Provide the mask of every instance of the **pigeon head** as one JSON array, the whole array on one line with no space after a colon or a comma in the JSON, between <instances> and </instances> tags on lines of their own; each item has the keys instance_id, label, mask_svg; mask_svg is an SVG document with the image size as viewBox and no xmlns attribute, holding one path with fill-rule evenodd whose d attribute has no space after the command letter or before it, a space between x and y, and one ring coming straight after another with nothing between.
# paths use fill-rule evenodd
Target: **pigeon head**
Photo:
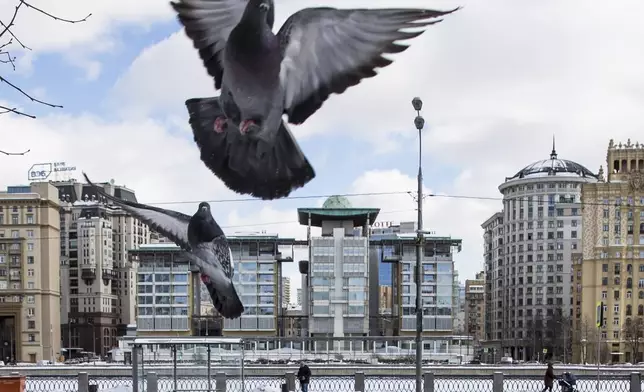
<instances>
[{"instance_id":1,"label":"pigeon head","mask_svg":"<svg viewBox=\"0 0 644 392\"><path fill-rule=\"evenodd\" d=\"M211 214L210 209L210 205L206 202L201 202L198 207L198 214L207 216Z\"/></svg>"},{"instance_id":2,"label":"pigeon head","mask_svg":"<svg viewBox=\"0 0 644 392\"><path fill-rule=\"evenodd\" d=\"M260 12L265 13L271 10L272 6L271 1L269 0L249 0L248 5L247 3L247 8L255 9L255 10Z\"/></svg>"},{"instance_id":3,"label":"pigeon head","mask_svg":"<svg viewBox=\"0 0 644 392\"><path fill-rule=\"evenodd\" d=\"M244 17L249 18L258 18L264 21L272 28L274 21L274 5L273 0L249 0L247 4Z\"/></svg>"}]
</instances>

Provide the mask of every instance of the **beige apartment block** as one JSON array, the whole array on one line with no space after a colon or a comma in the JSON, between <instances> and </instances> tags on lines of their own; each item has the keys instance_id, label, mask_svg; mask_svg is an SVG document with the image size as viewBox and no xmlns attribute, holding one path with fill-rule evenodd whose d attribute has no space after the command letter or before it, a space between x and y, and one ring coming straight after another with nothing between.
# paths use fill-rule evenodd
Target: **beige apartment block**
<instances>
[{"instance_id":1,"label":"beige apartment block","mask_svg":"<svg viewBox=\"0 0 644 392\"><path fill-rule=\"evenodd\" d=\"M13 186L0 193L0 336L2 340L0 350L3 361L30 362L34 363L41 360L52 360L60 356L60 229L59 202L57 189L48 183L33 183L29 186Z\"/></svg>"},{"instance_id":2,"label":"beige apartment block","mask_svg":"<svg viewBox=\"0 0 644 392\"><path fill-rule=\"evenodd\" d=\"M468 279L465 283L465 330L467 335L473 338L475 346L477 346L485 339L485 274L483 271L476 274L475 279Z\"/></svg>"},{"instance_id":3,"label":"beige apartment block","mask_svg":"<svg viewBox=\"0 0 644 392\"><path fill-rule=\"evenodd\" d=\"M118 338L125 334L128 325L136 324L136 277L138 265L128 258L128 251L150 242L150 232L148 227L140 221L106 200L89 185L72 180L52 183L57 189L60 202L61 281L62 285L61 310L62 336L64 347L69 349L68 356L75 356L82 350L106 357L112 349L118 346ZM113 180L96 184L106 192L118 199L137 202L135 191L124 186L115 184Z\"/></svg>"},{"instance_id":4,"label":"beige apartment block","mask_svg":"<svg viewBox=\"0 0 644 392\"><path fill-rule=\"evenodd\" d=\"M629 141L617 144L610 140L607 153L607 179L601 169L599 182L584 184L582 188L583 222L583 258L575 266L575 289L574 298L575 314L573 326L573 346L574 358L579 361L592 362L596 360L598 343L601 362L633 362L642 361L644 345L639 342L644 336L640 335L644 316L644 145ZM602 328L597 328L596 305L604 303L604 318Z\"/></svg>"}]
</instances>

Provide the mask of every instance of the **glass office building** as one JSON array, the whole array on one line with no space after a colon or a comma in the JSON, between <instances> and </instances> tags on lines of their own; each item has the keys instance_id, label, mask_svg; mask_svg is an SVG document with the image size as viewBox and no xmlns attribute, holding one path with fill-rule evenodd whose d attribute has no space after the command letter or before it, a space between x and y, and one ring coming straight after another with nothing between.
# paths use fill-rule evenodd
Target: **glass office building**
<instances>
[{"instance_id":1,"label":"glass office building","mask_svg":"<svg viewBox=\"0 0 644 392\"><path fill-rule=\"evenodd\" d=\"M190 321L192 301L191 272L190 264L176 245L172 244L148 244L130 252L139 262L137 277L137 332L151 332L156 331L190 333L191 329Z\"/></svg>"}]
</instances>

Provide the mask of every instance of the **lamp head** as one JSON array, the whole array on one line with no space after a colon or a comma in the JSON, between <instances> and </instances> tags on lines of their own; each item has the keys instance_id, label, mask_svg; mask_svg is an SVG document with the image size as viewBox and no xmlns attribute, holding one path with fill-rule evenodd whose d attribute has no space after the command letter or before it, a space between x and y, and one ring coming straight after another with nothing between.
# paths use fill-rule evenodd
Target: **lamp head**
<instances>
[{"instance_id":1,"label":"lamp head","mask_svg":"<svg viewBox=\"0 0 644 392\"><path fill-rule=\"evenodd\" d=\"M419 131L423 129L425 122L424 118L421 116L417 116L414 120L415 127L419 130Z\"/></svg>"},{"instance_id":2,"label":"lamp head","mask_svg":"<svg viewBox=\"0 0 644 392\"><path fill-rule=\"evenodd\" d=\"M422 101L419 97L415 97L414 99L413 97L412 103L414 110L419 111L422 109L423 102Z\"/></svg>"}]
</instances>

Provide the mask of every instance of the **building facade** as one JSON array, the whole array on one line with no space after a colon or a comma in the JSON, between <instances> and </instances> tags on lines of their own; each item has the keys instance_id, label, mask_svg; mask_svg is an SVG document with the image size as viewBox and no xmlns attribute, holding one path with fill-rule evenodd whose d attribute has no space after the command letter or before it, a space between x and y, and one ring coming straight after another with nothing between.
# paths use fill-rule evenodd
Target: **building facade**
<instances>
[{"instance_id":1,"label":"building facade","mask_svg":"<svg viewBox=\"0 0 644 392\"><path fill-rule=\"evenodd\" d=\"M295 245L297 241L272 235L251 233L243 235L227 236L228 241L235 264L235 272L233 280L245 309L241 317L233 320L223 319L223 335L236 337L257 336L283 336L286 326L284 320L286 306L279 306L282 302L282 263L294 261L291 257L282 257L281 248ZM258 348L263 349L272 349L275 343L260 342Z\"/></svg>"},{"instance_id":2,"label":"building facade","mask_svg":"<svg viewBox=\"0 0 644 392\"><path fill-rule=\"evenodd\" d=\"M71 180L51 183L57 188L60 201L60 216L61 284L64 289L61 299L61 322L63 345L69 348L78 348L104 356L118 344L117 338L125 333L127 325L136 323L136 295L137 264L128 258L128 251L150 242L150 232L147 226L118 207L110 204L89 185ZM97 184L107 193L123 200L137 202L135 192L125 187L116 185L112 182Z\"/></svg>"},{"instance_id":3,"label":"building facade","mask_svg":"<svg viewBox=\"0 0 644 392\"><path fill-rule=\"evenodd\" d=\"M499 233L485 233L486 253L486 311L490 316L486 333L492 339L487 342L495 351L518 360L538 360L544 353L562 358L566 350L566 341L560 332L562 328L569 329L571 310L571 278L573 254L581 252L581 188L583 184L597 182L598 176L580 164L559 158L553 142L553 148L549 159L538 161L527 166L501 184L498 189L503 195L503 241L491 245L490 241L500 240ZM483 225L487 230L493 223L500 224L500 218L496 214Z\"/></svg>"},{"instance_id":4,"label":"building facade","mask_svg":"<svg viewBox=\"0 0 644 392\"><path fill-rule=\"evenodd\" d=\"M55 360L61 355L60 308L60 224L58 191L48 183L33 183L29 186L8 187L7 192L0 192L0 333L2 337L2 361L35 362L42 360Z\"/></svg>"},{"instance_id":5,"label":"building facade","mask_svg":"<svg viewBox=\"0 0 644 392\"><path fill-rule=\"evenodd\" d=\"M504 253L504 227L503 222L504 214L500 212L495 213L481 225L484 233L484 254L485 270L491 273L485 275L485 303L491 307L493 294L495 299L498 292L492 288L496 286L496 281L492 277L491 272L495 266L503 265ZM502 326L500 322L502 314L491 312L488 307L486 310L484 327L485 341L492 344L490 348L494 349L494 342L500 342L502 336L500 330Z\"/></svg>"},{"instance_id":6,"label":"building facade","mask_svg":"<svg viewBox=\"0 0 644 392\"><path fill-rule=\"evenodd\" d=\"M326 200L322 208L298 208L299 223L308 226L310 255L307 279L303 287L307 288L309 301L304 305L308 320L308 333L310 337L338 337L365 336L369 334L371 318L377 315L378 299L378 274L373 272L370 278L369 241L368 225L377 218L379 209L353 208L346 198L335 196ZM311 227L321 227L321 237L311 237ZM344 349L340 345L350 343L336 341L336 350ZM376 290L374 295L370 290L370 286ZM370 307L370 295L374 302ZM318 343L327 344L323 341Z\"/></svg>"},{"instance_id":7,"label":"building facade","mask_svg":"<svg viewBox=\"0 0 644 392\"><path fill-rule=\"evenodd\" d=\"M296 291L296 305L300 307L302 306L302 288L297 288Z\"/></svg>"},{"instance_id":8,"label":"building facade","mask_svg":"<svg viewBox=\"0 0 644 392\"><path fill-rule=\"evenodd\" d=\"M483 271L476 274L475 279L468 279L465 283L465 331L467 335L473 337L474 346L478 346L481 342L485 340L485 296L485 274Z\"/></svg>"},{"instance_id":9,"label":"building facade","mask_svg":"<svg viewBox=\"0 0 644 392\"><path fill-rule=\"evenodd\" d=\"M200 287L194 283L199 281L194 278L197 273L180 248L173 244L145 244L135 249L130 249L129 256L132 264L138 266L136 280L137 305L136 332L138 336L188 336L192 334L191 316L195 313L195 307L201 309L201 303L194 301L193 292Z\"/></svg>"},{"instance_id":10,"label":"building facade","mask_svg":"<svg viewBox=\"0 0 644 392\"><path fill-rule=\"evenodd\" d=\"M282 291L281 297L282 307L284 308L289 307L287 306L291 304L291 279L288 277L282 276L281 281L281 293Z\"/></svg>"},{"instance_id":11,"label":"building facade","mask_svg":"<svg viewBox=\"0 0 644 392\"><path fill-rule=\"evenodd\" d=\"M576 265L575 315L573 327L576 359L588 361L596 361L597 343L600 340L600 362L638 362L643 360L644 344L640 344L644 327L644 145L628 143L617 144L610 140L607 153L607 179L601 176L599 182L584 185L582 191L583 215L583 260ZM596 333L596 308L598 303L604 303L604 318L599 339Z\"/></svg>"}]
</instances>

